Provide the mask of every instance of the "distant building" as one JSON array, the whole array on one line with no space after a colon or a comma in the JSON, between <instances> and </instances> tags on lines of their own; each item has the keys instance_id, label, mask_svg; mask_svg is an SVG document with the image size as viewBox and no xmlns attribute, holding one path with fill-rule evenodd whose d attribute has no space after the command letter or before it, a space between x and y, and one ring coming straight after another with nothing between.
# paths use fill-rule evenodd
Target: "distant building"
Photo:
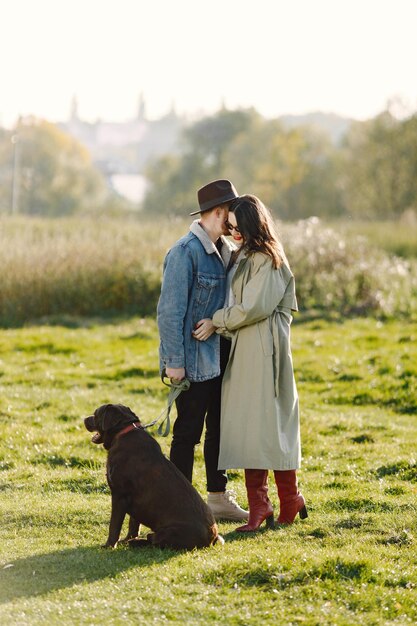
<instances>
[{"instance_id":1,"label":"distant building","mask_svg":"<svg viewBox=\"0 0 417 626\"><path fill-rule=\"evenodd\" d=\"M102 171L111 186L122 195L133 201L139 202L142 198L145 188L143 173L147 163L167 153L174 154L179 151L179 140L181 132L185 125L185 121L176 114L174 104L168 114L157 120L147 120L146 115L146 108L143 94L140 94L136 118L123 122L110 122L99 120L93 123L80 119L78 112L78 102L75 95L71 104L69 120L59 125L64 131L73 136L81 143L87 147L97 168ZM137 188L137 194L131 192ZM130 191L124 192L123 188Z\"/></svg>"}]
</instances>

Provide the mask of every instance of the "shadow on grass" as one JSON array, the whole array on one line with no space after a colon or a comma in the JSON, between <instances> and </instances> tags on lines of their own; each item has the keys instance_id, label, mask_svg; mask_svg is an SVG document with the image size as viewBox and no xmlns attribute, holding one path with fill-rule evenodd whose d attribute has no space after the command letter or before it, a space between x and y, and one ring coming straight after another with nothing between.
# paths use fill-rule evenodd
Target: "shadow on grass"
<instances>
[{"instance_id":1,"label":"shadow on grass","mask_svg":"<svg viewBox=\"0 0 417 626\"><path fill-rule=\"evenodd\" d=\"M0 570L0 604L5 603L21 598L28 598L42 595L82 583L89 583L108 578L114 578L120 573L133 568L140 568L164 562L183 553L182 552L152 547L133 550L126 547L121 547L115 550L107 550L96 547L80 547L24 557L4 564Z\"/></svg>"},{"instance_id":2,"label":"shadow on grass","mask_svg":"<svg viewBox=\"0 0 417 626\"><path fill-rule=\"evenodd\" d=\"M243 532L238 532L234 529L226 532L222 531L220 533L224 539L226 543L230 543L236 541L245 541L251 539L255 539L260 537L266 533L273 533L281 530L283 528L277 525L273 528L267 528L263 525L255 531Z\"/></svg>"},{"instance_id":3,"label":"shadow on grass","mask_svg":"<svg viewBox=\"0 0 417 626\"><path fill-rule=\"evenodd\" d=\"M97 326L122 324L129 321L134 317L139 317L141 314L133 307L128 307L128 310L122 311L110 311L106 314L81 314L59 313L42 316L24 317L8 316L6 315L0 316L0 327L5 329L16 328L44 326L61 326L69 329L90 328ZM149 338L149 333L143 333L139 332L127 338ZM154 319L153 310L153 306L151 312L150 310L141 317Z\"/></svg>"}]
</instances>

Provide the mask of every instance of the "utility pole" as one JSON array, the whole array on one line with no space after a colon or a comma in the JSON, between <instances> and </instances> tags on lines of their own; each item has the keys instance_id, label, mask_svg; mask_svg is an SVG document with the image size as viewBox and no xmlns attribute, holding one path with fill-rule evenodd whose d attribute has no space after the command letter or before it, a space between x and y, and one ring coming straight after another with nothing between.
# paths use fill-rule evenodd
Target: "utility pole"
<instances>
[{"instance_id":1,"label":"utility pole","mask_svg":"<svg viewBox=\"0 0 417 626\"><path fill-rule=\"evenodd\" d=\"M13 145L13 161L12 184L12 194L11 211L12 215L17 215L19 207L19 142L19 138L17 133L11 136L11 141Z\"/></svg>"}]
</instances>

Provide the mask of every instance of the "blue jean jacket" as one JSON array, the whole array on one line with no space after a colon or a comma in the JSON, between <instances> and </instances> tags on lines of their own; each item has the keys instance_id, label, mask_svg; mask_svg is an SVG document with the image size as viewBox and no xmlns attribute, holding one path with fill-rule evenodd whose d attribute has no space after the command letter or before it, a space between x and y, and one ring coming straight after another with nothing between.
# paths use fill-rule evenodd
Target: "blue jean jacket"
<instances>
[{"instance_id":1,"label":"blue jean jacket","mask_svg":"<svg viewBox=\"0 0 417 626\"><path fill-rule=\"evenodd\" d=\"M220 374L220 336L215 333L206 341L201 342L193 338L192 332L197 322L204 318L211 318L216 310L223 307L226 290L226 269L234 246L226 239L221 237L221 253L196 219L190 226L190 232L175 243L166 256L164 263L162 287L157 309L157 318L160 337L160 368L185 368L186 376L191 382L200 382L214 378Z\"/></svg>"}]
</instances>

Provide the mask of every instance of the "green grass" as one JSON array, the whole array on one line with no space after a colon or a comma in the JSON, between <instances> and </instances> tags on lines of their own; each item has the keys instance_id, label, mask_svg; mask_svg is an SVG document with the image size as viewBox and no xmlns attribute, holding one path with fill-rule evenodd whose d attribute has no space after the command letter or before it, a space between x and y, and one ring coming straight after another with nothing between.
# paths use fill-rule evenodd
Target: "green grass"
<instances>
[{"instance_id":1,"label":"green grass","mask_svg":"<svg viewBox=\"0 0 417 626\"><path fill-rule=\"evenodd\" d=\"M91 435L85 430L81 419L105 401L128 404L146 424L158 415L167 397L157 373L157 335L154 321L136 318L111 324L79 320L78 327L38 326L0 331L0 610L0 622L7 625L64 624L247 624L366 625L414 624L417 620L417 515L416 405L417 331L415 323L364 319L331 324L319 320L293 326L293 351L301 403L303 464L298 477L309 508L309 518L287 527L242 537L233 532L235 523L220 523L220 529L226 540L225 546L186 553L148 548L137 552L121 547L109 552L100 548L107 535L111 499L105 479L105 450L90 443ZM241 471L233 471L230 482L241 504L247 504ZM196 451L195 485L205 495L201 446ZM166 454L169 449L170 438L159 440ZM271 484L271 498L277 510L277 496Z\"/></svg>"}]
</instances>

